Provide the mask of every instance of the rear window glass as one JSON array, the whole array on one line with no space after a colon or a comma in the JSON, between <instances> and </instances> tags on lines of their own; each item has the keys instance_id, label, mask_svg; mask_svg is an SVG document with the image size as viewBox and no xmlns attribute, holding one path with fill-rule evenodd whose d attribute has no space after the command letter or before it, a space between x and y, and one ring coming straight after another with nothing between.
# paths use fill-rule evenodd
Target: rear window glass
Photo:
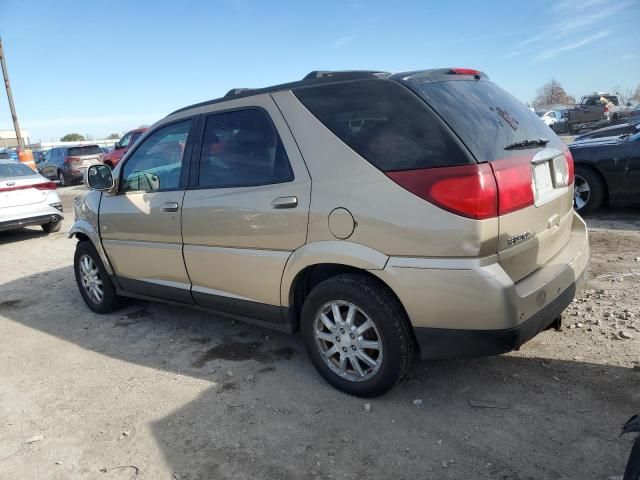
<instances>
[{"instance_id":1,"label":"rear window glass","mask_svg":"<svg viewBox=\"0 0 640 480\"><path fill-rule=\"evenodd\" d=\"M333 133L362 157L382 171L392 171L465 164L472 162L441 122L417 96L405 87L395 82L380 80L365 80L298 89L293 92L307 109Z\"/></svg>"},{"instance_id":2,"label":"rear window glass","mask_svg":"<svg viewBox=\"0 0 640 480\"><path fill-rule=\"evenodd\" d=\"M89 146L74 147L68 148L68 156L79 156L94 155L98 155L103 153L100 147L96 145L87 145Z\"/></svg>"},{"instance_id":3,"label":"rear window glass","mask_svg":"<svg viewBox=\"0 0 640 480\"><path fill-rule=\"evenodd\" d=\"M22 177L35 175L34 170L20 163L0 163L0 178Z\"/></svg>"},{"instance_id":4,"label":"rear window glass","mask_svg":"<svg viewBox=\"0 0 640 480\"><path fill-rule=\"evenodd\" d=\"M428 83L414 86L417 91L443 118L460 137L479 162L490 161L508 157L522 155L522 150L504 150L506 146L525 140L544 138L550 140L546 146L561 146L561 141L540 119L529 107L490 81L474 81L448 81Z\"/></svg>"}]
</instances>

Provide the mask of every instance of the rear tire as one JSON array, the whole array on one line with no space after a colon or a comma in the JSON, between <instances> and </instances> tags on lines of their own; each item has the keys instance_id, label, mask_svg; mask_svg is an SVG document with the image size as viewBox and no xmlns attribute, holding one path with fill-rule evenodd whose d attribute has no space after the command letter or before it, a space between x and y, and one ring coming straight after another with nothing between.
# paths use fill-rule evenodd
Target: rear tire
<instances>
[{"instance_id":1,"label":"rear tire","mask_svg":"<svg viewBox=\"0 0 640 480\"><path fill-rule=\"evenodd\" d=\"M602 206L605 196L606 188L602 179L598 173L589 168L577 166L575 171L574 194L574 207L577 212L582 215L587 215L591 213Z\"/></svg>"},{"instance_id":2,"label":"rear tire","mask_svg":"<svg viewBox=\"0 0 640 480\"><path fill-rule=\"evenodd\" d=\"M50 222L46 224L41 225L41 227L46 234L48 234L58 232L61 230L61 226L62 222L63 221L59 220L55 222Z\"/></svg>"},{"instance_id":3,"label":"rear tire","mask_svg":"<svg viewBox=\"0 0 640 480\"><path fill-rule=\"evenodd\" d=\"M68 181L66 177L62 171L59 171L58 174L58 178L60 186L63 187L67 186L69 182Z\"/></svg>"},{"instance_id":4,"label":"rear tire","mask_svg":"<svg viewBox=\"0 0 640 480\"><path fill-rule=\"evenodd\" d=\"M97 313L103 314L111 312L121 307L123 303L123 299L116 294L116 291L96 249L90 241L80 241L76 246L74 258L74 269L76 281L81 294L85 302L90 309Z\"/></svg>"},{"instance_id":5,"label":"rear tire","mask_svg":"<svg viewBox=\"0 0 640 480\"><path fill-rule=\"evenodd\" d=\"M343 392L360 397L373 397L385 393L405 376L414 360L417 349L408 319L399 301L381 282L368 276L356 274L343 274L325 280L315 287L307 297L302 308L301 329L306 351L313 365L327 382Z\"/></svg>"}]
</instances>

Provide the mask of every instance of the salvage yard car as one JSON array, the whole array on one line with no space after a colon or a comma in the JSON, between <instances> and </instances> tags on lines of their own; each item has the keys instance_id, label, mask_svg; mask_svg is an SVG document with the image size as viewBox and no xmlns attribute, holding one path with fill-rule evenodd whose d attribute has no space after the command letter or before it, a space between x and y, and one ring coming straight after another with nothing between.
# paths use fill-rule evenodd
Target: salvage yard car
<instances>
[{"instance_id":1,"label":"salvage yard car","mask_svg":"<svg viewBox=\"0 0 640 480\"><path fill-rule=\"evenodd\" d=\"M58 180L61 186L66 186L76 182L81 182L88 166L102 162L103 153L101 149L98 145L82 145L84 146L66 147L56 147L49 150L44 154L41 160L38 164L38 170L46 177L52 180Z\"/></svg>"},{"instance_id":2,"label":"salvage yard car","mask_svg":"<svg viewBox=\"0 0 640 480\"><path fill-rule=\"evenodd\" d=\"M125 296L194 306L288 333L300 330L311 362L325 379L340 390L359 396L381 395L404 377L416 355L429 359L500 354L518 348L541 331L557 325L561 313L573 299L587 266L589 251L585 224L573 209L573 161L567 147L531 110L474 69L449 68L392 74L374 71L312 72L300 81L268 88L231 90L225 97L177 110L151 127L113 170L105 165L90 166L86 181L93 190L75 203L76 220L69 234L78 238L74 266L79 291L89 308L101 314L114 310Z\"/></svg>"},{"instance_id":3,"label":"salvage yard car","mask_svg":"<svg viewBox=\"0 0 640 480\"><path fill-rule=\"evenodd\" d=\"M569 147L575 161L575 178L574 201L576 210L582 214L589 214L606 203L611 206L635 205L640 204L640 131L636 133L575 141Z\"/></svg>"},{"instance_id":4,"label":"salvage yard car","mask_svg":"<svg viewBox=\"0 0 640 480\"><path fill-rule=\"evenodd\" d=\"M124 155L135 143L148 128L139 128L127 132L115 145L114 150L106 154L103 158L103 162L113 169L117 165Z\"/></svg>"},{"instance_id":5,"label":"salvage yard car","mask_svg":"<svg viewBox=\"0 0 640 480\"><path fill-rule=\"evenodd\" d=\"M56 190L56 185L24 164L10 160L0 160L0 231L14 230L27 226L41 226L45 233L59 232L63 216L63 209L60 197Z\"/></svg>"}]
</instances>

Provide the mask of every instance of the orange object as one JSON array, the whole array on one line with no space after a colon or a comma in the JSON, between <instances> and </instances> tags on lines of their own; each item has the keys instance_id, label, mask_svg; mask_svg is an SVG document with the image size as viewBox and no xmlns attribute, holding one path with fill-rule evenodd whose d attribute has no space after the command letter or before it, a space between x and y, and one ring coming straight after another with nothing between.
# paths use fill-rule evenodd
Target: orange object
<instances>
[{"instance_id":1,"label":"orange object","mask_svg":"<svg viewBox=\"0 0 640 480\"><path fill-rule=\"evenodd\" d=\"M26 149L26 150L18 152L18 157L20 162L26 165L32 169L32 170L37 171L37 168L34 159L32 151L30 149Z\"/></svg>"}]
</instances>

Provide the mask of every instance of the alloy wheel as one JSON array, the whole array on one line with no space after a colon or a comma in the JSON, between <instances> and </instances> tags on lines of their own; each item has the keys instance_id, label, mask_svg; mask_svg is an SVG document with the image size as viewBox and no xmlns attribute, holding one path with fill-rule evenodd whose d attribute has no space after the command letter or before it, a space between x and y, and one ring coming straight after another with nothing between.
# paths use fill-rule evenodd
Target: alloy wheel
<instances>
[{"instance_id":1,"label":"alloy wheel","mask_svg":"<svg viewBox=\"0 0 640 480\"><path fill-rule=\"evenodd\" d=\"M588 202L590 197L591 191L590 187L586 180L582 177L578 175L575 175L574 194L574 207L578 210L582 209Z\"/></svg>"},{"instance_id":2,"label":"alloy wheel","mask_svg":"<svg viewBox=\"0 0 640 480\"><path fill-rule=\"evenodd\" d=\"M324 362L333 372L350 381L361 382L369 379L376 375L382 365L383 357L383 347L380 334L375 324L364 311L352 303L344 301L332 301L323 305L315 316L313 333L316 345Z\"/></svg>"},{"instance_id":3,"label":"alloy wheel","mask_svg":"<svg viewBox=\"0 0 640 480\"><path fill-rule=\"evenodd\" d=\"M93 303L100 304L103 302L104 295L103 284L98 267L93 259L89 255L83 254L80 258L79 262L81 283L86 293Z\"/></svg>"}]
</instances>

